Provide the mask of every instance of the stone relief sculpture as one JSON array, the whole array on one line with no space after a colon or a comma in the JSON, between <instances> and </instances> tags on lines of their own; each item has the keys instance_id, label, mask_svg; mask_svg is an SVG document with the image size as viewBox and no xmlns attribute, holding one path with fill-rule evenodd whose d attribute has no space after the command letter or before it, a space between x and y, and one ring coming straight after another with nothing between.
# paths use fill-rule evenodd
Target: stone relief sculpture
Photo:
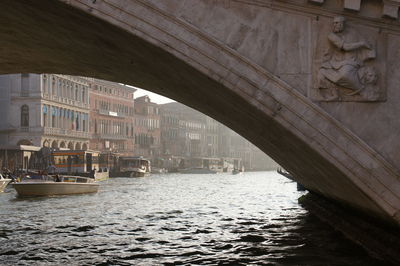
<instances>
[{"instance_id":1,"label":"stone relief sculpture","mask_svg":"<svg viewBox=\"0 0 400 266\"><path fill-rule=\"evenodd\" d=\"M345 18L341 16L336 16L333 21L333 27L332 31L328 36L329 47L323 56L322 61L319 67L317 75L317 82L316 87L323 101L340 101L344 98L351 99L351 96L358 97L358 100L373 101L377 100L380 96L378 86L377 88L378 74L373 66L373 62L376 57L376 51L374 47L360 36L358 33L345 28Z\"/></svg>"}]
</instances>

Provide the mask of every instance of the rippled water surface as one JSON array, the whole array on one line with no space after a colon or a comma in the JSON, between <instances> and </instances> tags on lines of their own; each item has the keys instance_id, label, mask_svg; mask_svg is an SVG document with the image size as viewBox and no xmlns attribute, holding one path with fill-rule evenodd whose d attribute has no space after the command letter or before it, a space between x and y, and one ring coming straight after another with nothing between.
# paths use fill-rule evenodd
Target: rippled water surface
<instances>
[{"instance_id":1,"label":"rippled water surface","mask_svg":"<svg viewBox=\"0 0 400 266\"><path fill-rule=\"evenodd\" d=\"M256 172L239 175L218 174L214 175L188 175L178 174L154 175L150 177L133 179L125 178L114 178L103 183L98 194L21 199L17 197L15 191L9 187L0 196L0 265L198 265L202 264L219 265L380 265L364 252L330 228L311 216L296 202L301 193L296 190L296 184L273 172Z\"/></svg>"}]
</instances>

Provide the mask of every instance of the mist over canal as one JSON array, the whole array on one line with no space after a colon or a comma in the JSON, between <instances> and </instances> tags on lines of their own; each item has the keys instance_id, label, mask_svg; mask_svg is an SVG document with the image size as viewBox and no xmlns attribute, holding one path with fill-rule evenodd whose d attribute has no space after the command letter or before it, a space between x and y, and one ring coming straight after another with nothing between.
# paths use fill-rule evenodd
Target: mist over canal
<instances>
[{"instance_id":1,"label":"mist over canal","mask_svg":"<svg viewBox=\"0 0 400 266\"><path fill-rule=\"evenodd\" d=\"M248 172L240 175L221 174L211 175L165 174L142 178L114 178L102 183L100 190L97 194L70 196L32 198L18 198L11 186L0 196L0 265L205 265L379 265L379 261L370 258L364 251L345 239L338 233L312 216L298 204L297 200L304 192L296 191L296 184L274 172Z\"/></svg>"}]
</instances>

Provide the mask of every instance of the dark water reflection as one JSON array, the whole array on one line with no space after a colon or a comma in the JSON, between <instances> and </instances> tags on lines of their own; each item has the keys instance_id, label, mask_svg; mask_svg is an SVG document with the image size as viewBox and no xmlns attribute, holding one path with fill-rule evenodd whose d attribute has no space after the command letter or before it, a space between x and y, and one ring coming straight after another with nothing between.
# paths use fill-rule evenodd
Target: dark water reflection
<instances>
[{"instance_id":1,"label":"dark water reflection","mask_svg":"<svg viewBox=\"0 0 400 266\"><path fill-rule=\"evenodd\" d=\"M296 191L296 185L273 172L259 172L240 175L183 175L179 174L159 175L138 179L116 178L103 183L98 194L41 198L19 199L11 187L0 195L0 265L197 265L201 264L222 265L381 265L339 234L310 215L296 202L301 193Z\"/></svg>"}]
</instances>

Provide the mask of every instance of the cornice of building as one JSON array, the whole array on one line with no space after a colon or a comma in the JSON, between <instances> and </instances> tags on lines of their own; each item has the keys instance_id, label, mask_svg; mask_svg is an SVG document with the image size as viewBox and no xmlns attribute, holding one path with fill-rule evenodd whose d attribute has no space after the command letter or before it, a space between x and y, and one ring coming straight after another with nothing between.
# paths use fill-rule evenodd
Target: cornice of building
<instances>
[{"instance_id":1,"label":"cornice of building","mask_svg":"<svg viewBox=\"0 0 400 266\"><path fill-rule=\"evenodd\" d=\"M103 80L101 79L92 78L91 83L93 85L99 85L104 86L108 88L120 89L125 90L129 92L134 92L138 90L132 86L127 85L115 82Z\"/></svg>"},{"instance_id":2,"label":"cornice of building","mask_svg":"<svg viewBox=\"0 0 400 266\"><path fill-rule=\"evenodd\" d=\"M98 91L96 91L91 88L89 91L90 96L92 99L94 94L96 98L97 97L102 97L106 99L110 99L119 101L123 101L127 103L131 103L133 106L134 102L134 99L132 98L128 98L121 96L111 94L107 93L103 93Z\"/></svg>"},{"instance_id":3,"label":"cornice of building","mask_svg":"<svg viewBox=\"0 0 400 266\"><path fill-rule=\"evenodd\" d=\"M68 80L75 83L88 87L90 82L91 78L88 78L79 76L75 76L59 74L46 74L47 75L57 77ZM45 75L44 74L40 74L43 75Z\"/></svg>"},{"instance_id":4,"label":"cornice of building","mask_svg":"<svg viewBox=\"0 0 400 266\"><path fill-rule=\"evenodd\" d=\"M88 132L78 131L67 129L56 128L46 127L42 127L43 131L43 136L60 137L69 139L69 138L82 140L83 141L87 141L91 139L91 133Z\"/></svg>"}]
</instances>

